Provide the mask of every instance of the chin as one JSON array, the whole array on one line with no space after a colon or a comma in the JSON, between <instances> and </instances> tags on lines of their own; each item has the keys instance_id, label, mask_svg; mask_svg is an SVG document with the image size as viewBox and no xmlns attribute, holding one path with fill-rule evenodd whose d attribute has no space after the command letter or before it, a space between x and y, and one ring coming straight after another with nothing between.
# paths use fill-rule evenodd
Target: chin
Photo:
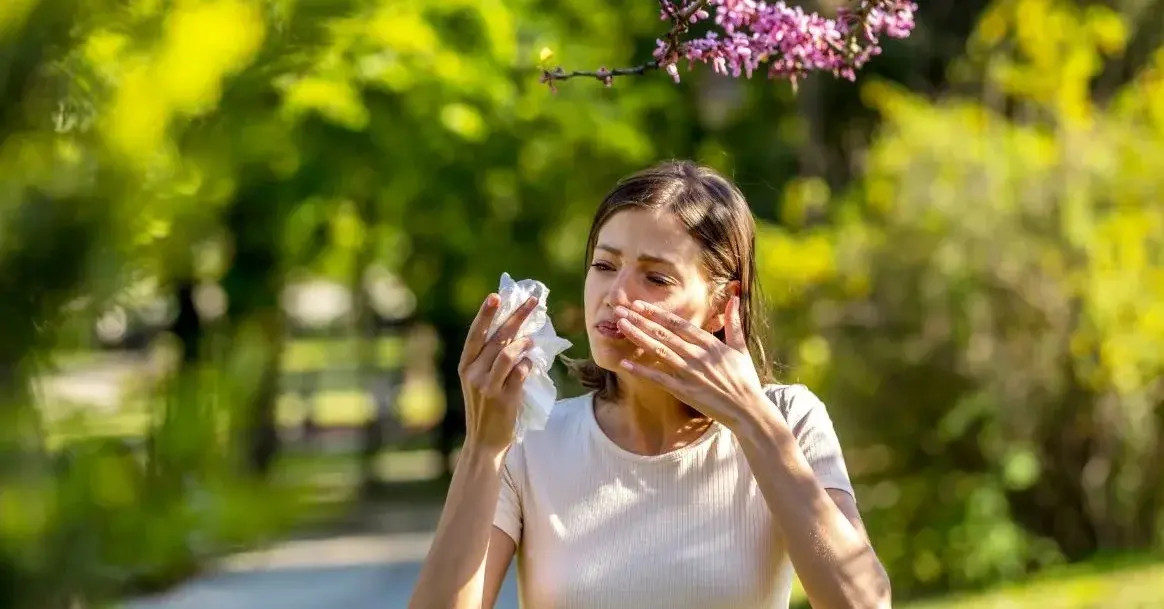
<instances>
[{"instance_id":1,"label":"chin","mask_svg":"<svg viewBox=\"0 0 1164 609\"><path fill-rule=\"evenodd\" d=\"M620 362L631 354L631 349L626 348L625 340L614 340L600 336L598 337L590 337L590 349L591 357L595 364L608 371L616 371L620 369Z\"/></svg>"}]
</instances>

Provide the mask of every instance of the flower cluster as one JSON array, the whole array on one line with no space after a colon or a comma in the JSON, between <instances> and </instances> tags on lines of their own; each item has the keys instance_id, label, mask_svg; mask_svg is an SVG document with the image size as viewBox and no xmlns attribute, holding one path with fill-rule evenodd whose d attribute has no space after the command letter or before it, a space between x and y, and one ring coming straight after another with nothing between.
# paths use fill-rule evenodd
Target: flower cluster
<instances>
[{"instance_id":1,"label":"flower cluster","mask_svg":"<svg viewBox=\"0 0 1164 609\"><path fill-rule=\"evenodd\" d=\"M654 56L656 64L665 70L678 82L679 78L678 62L686 58L689 69L695 62L710 63L716 72L737 77L743 74L749 77L763 65L767 65L769 77L789 78L795 86L798 78L812 71L828 71L839 77L853 80L857 71L873 56L880 54L880 37L906 38L915 27L914 15L918 8L914 2L901 0L861 0L857 8L844 10L835 18L829 19L779 1L771 4L754 0L696 0L680 7L669 0L661 0L661 18L672 21L673 26L667 37L659 40ZM690 25L712 17L707 8L715 10L714 23L719 27L701 38L679 41L679 37Z\"/></svg>"}]
</instances>

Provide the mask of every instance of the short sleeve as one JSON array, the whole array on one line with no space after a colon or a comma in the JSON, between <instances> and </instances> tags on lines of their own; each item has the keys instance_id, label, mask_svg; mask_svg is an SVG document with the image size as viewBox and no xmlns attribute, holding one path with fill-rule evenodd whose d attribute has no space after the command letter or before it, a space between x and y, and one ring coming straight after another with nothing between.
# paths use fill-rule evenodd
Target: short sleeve
<instances>
[{"instance_id":1,"label":"short sleeve","mask_svg":"<svg viewBox=\"0 0 1164 609\"><path fill-rule=\"evenodd\" d=\"M524 450L519 442L513 445L508 452L501 474L500 489L497 505L492 525L500 529L512 538L516 544L520 545L523 525L521 502L521 483L524 478Z\"/></svg>"},{"instance_id":2,"label":"short sleeve","mask_svg":"<svg viewBox=\"0 0 1164 609\"><path fill-rule=\"evenodd\" d=\"M773 386L768 388L769 397L778 405L798 442L799 447L823 488L836 489L855 495L843 456L841 444L825 405L810 389L803 385Z\"/></svg>"}]
</instances>

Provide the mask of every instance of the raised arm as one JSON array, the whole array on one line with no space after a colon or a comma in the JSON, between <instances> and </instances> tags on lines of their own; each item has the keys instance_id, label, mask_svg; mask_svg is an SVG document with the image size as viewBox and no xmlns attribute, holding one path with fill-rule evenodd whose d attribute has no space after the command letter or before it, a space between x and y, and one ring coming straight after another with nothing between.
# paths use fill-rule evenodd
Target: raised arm
<instances>
[{"instance_id":1,"label":"raised arm","mask_svg":"<svg viewBox=\"0 0 1164 609\"><path fill-rule=\"evenodd\" d=\"M488 452L466 447L457 465L433 543L423 566L410 605L410 609L492 609L515 551L515 543L507 534L493 526L492 519L499 495L501 458L493 458Z\"/></svg>"},{"instance_id":2,"label":"raised arm","mask_svg":"<svg viewBox=\"0 0 1164 609\"><path fill-rule=\"evenodd\" d=\"M756 407L750 410L758 414L740 427L739 438L758 485L786 541L789 557L814 609L888 609L891 605L891 585L886 572L869 541L854 498L849 492L834 487L848 485L837 472L843 471L839 447L822 403L806 389L795 393L807 415L797 423L795 431L774 408Z\"/></svg>"},{"instance_id":3,"label":"raised arm","mask_svg":"<svg viewBox=\"0 0 1164 609\"><path fill-rule=\"evenodd\" d=\"M465 344L459 368L466 405L467 437L459 458L433 542L422 568L409 609L492 609L515 551L515 541L492 524L497 507L505 457L513 437L522 384L530 369L530 362L524 358L531 342L512 338L537 301L526 302L488 341L485 337L499 305L499 298L492 293L485 301L472 326Z\"/></svg>"}]
</instances>

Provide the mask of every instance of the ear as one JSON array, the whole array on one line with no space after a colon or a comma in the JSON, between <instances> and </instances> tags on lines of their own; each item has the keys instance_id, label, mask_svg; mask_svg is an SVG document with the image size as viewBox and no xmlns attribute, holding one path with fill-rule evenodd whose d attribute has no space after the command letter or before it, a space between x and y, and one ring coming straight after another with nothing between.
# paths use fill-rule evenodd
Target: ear
<instances>
[{"instance_id":1,"label":"ear","mask_svg":"<svg viewBox=\"0 0 1164 609\"><path fill-rule=\"evenodd\" d=\"M733 296L738 296L740 292L740 281L735 280L730 281L716 294L712 303L713 307L713 313L708 319L706 324L708 332L715 333L725 329L727 322L728 308Z\"/></svg>"}]
</instances>

